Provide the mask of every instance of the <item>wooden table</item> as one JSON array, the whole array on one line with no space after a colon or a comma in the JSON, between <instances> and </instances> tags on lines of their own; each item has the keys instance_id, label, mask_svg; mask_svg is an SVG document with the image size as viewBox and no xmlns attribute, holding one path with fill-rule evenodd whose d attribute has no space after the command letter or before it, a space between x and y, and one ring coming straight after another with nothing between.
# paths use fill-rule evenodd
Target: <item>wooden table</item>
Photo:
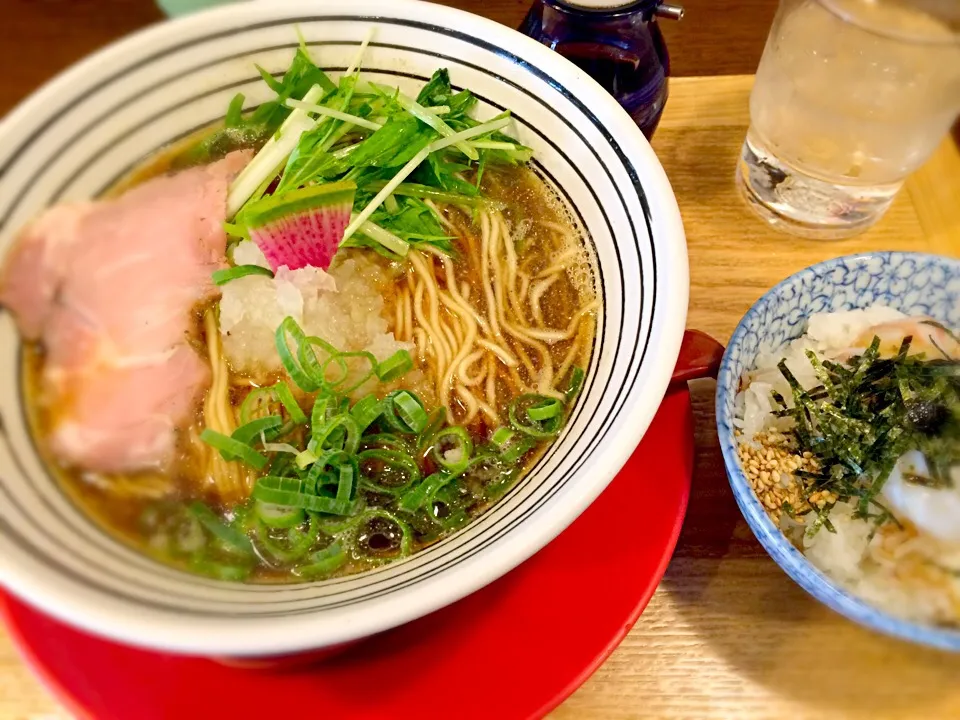
<instances>
[{"instance_id":1,"label":"wooden table","mask_svg":"<svg viewBox=\"0 0 960 720\"><path fill-rule=\"evenodd\" d=\"M808 597L767 557L740 516L727 485L713 422L713 382L693 384L697 451L692 502L676 554L650 606L620 648L595 675L552 716L557 720L640 718L738 719L960 718L960 659L878 636L840 618ZM804 266L840 254L870 249L910 249L960 256L960 152L947 140L928 164L911 178L884 221L863 236L843 243L813 243L774 233L753 217L734 194L732 171L747 124L748 76L675 79L667 110L654 144L670 178L684 216L691 258L691 325L725 341L748 306L773 283ZM0 80L0 113L52 73L111 38L154 19L156 12L147 0L4 0L4 42L0 44L0 63L9 70ZM762 46L773 3L767 0L686 0L692 35L703 41L698 48L670 36L677 69L708 74L753 71ZM0 629L0 719L66 717L24 667ZM522 16L527 0L452 0L514 26ZM733 6L743 6L743 24L729 21Z\"/></svg>"}]
</instances>

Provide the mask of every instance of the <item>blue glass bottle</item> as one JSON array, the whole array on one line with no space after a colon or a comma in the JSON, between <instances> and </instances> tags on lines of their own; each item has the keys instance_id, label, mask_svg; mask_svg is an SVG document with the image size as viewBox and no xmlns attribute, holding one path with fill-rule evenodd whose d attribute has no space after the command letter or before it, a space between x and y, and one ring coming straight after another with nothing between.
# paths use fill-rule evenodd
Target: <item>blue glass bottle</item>
<instances>
[{"instance_id":1,"label":"blue glass bottle","mask_svg":"<svg viewBox=\"0 0 960 720\"><path fill-rule=\"evenodd\" d=\"M664 4L662 0L535 0L520 29L524 33L553 49L582 68L612 94L628 112L648 139L652 137L661 117L668 95L669 57L656 17L679 19L684 12L680 7Z\"/></svg>"}]
</instances>

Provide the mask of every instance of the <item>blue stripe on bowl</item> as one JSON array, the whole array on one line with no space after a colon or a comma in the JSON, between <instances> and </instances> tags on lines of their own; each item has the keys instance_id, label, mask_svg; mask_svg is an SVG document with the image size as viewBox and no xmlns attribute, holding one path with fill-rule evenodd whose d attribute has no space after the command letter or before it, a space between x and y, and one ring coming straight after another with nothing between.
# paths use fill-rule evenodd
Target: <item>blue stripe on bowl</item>
<instances>
[{"instance_id":1,"label":"blue stripe on bowl","mask_svg":"<svg viewBox=\"0 0 960 720\"><path fill-rule=\"evenodd\" d=\"M951 327L960 327L960 261L939 256L915 253L881 252L840 257L805 269L779 283L758 300L739 323L727 347L719 373L716 398L716 420L725 467L737 504L755 535L773 560L809 594L835 611L864 626L909 641L960 653L960 631L899 619L859 599L817 569L785 537L773 523L742 473L734 433L734 403L743 371L753 369L759 349L774 349L804 333L806 320L811 314L864 308L879 302L911 315L927 315Z\"/></svg>"}]
</instances>

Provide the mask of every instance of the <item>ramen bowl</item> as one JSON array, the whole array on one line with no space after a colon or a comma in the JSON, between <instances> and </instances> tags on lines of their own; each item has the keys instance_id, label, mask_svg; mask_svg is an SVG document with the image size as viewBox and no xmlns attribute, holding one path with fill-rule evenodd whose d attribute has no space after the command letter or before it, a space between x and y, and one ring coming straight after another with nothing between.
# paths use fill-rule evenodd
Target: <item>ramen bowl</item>
<instances>
[{"instance_id":1,"label":"ramen bowl","mask_svg":"<svg viewBox=\"0 0 960 720\"><path fill-rule=\"evenodd\" d=\"M588 235L602 301L595 344L583 389L564 432L534 468L485 514L464 529L405 560L360 574L321 582L287 585L229 583L193 576L154 561L106 534L71 502L45 467L30 434L22 394L21 345L10 313L0 313L0 576L4 587L44 611L77 627L124 643L177 653L252 658L290 654L337 646L399 625L453 602L508 572L559 534L604 490L640 441L665 393L680 347L686 317L688 276L684 233L673 192L649 144L617 103L575 66L517 32L458 10L405 0L242 3L159 24L103 50L58 77L13 111L0 126L0 261L8 252L20 226L53 203L96 197L152 153L220 119L234 94L245 93L248 104L270 99L254 64L276 73L286 69L301 37L321 67L333 73L346 69L367 34L374 33L364 59L364 73L413 92L440 67L448 67L454 85L475 91L480 119L511 110L519 139L535 151L534 167Z\"/></svg>"}]
</instances>

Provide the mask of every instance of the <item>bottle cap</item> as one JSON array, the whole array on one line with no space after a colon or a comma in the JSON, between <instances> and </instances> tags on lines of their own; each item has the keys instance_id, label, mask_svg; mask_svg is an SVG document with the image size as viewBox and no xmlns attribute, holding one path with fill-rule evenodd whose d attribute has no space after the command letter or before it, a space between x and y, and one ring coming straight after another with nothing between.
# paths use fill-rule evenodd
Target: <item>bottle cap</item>
<instances>
[{"instance_id":1,"label":"bottle cap","mask_svg":"<svg viewBox=\"0 0 960 720\"><path fill-rule=\"evenodd\" d=\"M601 10L622 8L628 6L638 4L638 0L559 0L560 4L581 9L592 9Z\"/></svg>"}]
</instances>

